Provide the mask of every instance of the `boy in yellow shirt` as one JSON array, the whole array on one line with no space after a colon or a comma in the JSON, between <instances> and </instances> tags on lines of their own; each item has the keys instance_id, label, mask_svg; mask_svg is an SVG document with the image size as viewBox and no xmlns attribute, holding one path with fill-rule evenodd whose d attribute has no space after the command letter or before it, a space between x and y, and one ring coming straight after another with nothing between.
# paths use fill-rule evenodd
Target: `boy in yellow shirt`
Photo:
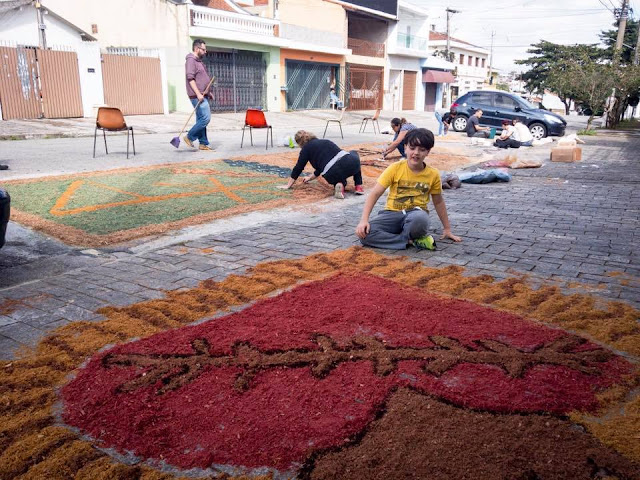
<instances>
[{"instance_id":1,"label":"boy in yellow shirt","mask_svg":"<svg viewBox=\"0 0 640 480\"><path fill-rule=\"evenodd\" d=\"M435 242L432 236L428 234L429 222L427 205L431 196L437 214L443 226L443 234L441 239L448 238L456 242L463 240L452 233L442 192L440 177L438 170L427 165L424 160L434 145L434 137L432 132L420 127L407 133L405 146L407 154L406 158L392 164L381 174L366 200L360 222L356 228L356 233L363 245L372 247L401 250L412 244L420 249L435 250ZM385 209L380 211L376 217L369 223L369 217L377 201L388 188L390 189Z\"/></svg>"}]
</instances>

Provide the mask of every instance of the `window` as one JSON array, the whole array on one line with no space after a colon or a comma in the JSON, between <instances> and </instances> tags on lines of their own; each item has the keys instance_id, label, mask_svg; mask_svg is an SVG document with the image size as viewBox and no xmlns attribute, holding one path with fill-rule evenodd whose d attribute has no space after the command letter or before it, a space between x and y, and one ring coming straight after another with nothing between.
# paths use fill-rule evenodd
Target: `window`
<instances>
[{"instance_id":1,"label":"window","mask_svg":"<svg viewBox=\"0 0 640 480\"><path fill-rule=\"evenodd\" d=\"M505 95L500 94L495 97L495 106L504 109L515 110L515 107L519 106L515 100L510 97Z\"/></svg>"},{"instance_id":2,"label":"window","mask_svg":"<svg viewBox=\"0 0 640 480\"><path fill-rule=\"evenodd\" d=\"M468 57L468 65L471 66L472 64L473 57L469 56Z\"/></svg>"},{"instance_id":3,"label":"window","mask_svg":"<svg viewBox=\"0 0 640 480\"><path fill-rule=\"evenodd\" d=\"M479 66L479 62L481 60L477 57L476 56L475 63L475 67L478 67Z\"/></svg>"},{"instance_id":4,"label":"window","mask_svg":"<svg viewBox=\"0 0 640 480\"><path fill-rule=\"evenodd\" d=\"M476 104L485 105L492 105L492 94L489 92L477 92L472 94L472 102Z\"/></svg>"},{"instance_id":5,"label":"window","mask_svg":"<svg viewBox=\"0 0 640 480\"><path fill-rule=\"evenodd\" d=\"M459 61L459 62L462 66L464 62L464 55L462 54L460 54Z\"/></svg>"},{"instance_id":6,"label":"window","mask_svg":"<svg viewBox=\"0 0 640 480\"><path fill-rule=\"evenodd\" d=\"M482 61L482 68L485 68L485 62L487 60L483 58Z\"/></svg>"}]
</instances>

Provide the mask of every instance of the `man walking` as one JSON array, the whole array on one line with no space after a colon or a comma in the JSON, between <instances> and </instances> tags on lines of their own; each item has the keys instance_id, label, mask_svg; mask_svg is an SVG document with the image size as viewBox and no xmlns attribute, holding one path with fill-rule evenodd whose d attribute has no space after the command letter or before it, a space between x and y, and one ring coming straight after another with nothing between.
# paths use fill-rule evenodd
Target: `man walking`
<instances>
[{"instance_id":1,"label":"man walking","mask_svg":"<svg viewBox=\"0 0 640 480\"><path fill-rule=\"evenodd\" d=\"M209 101L210 94L209 85L210 78L202 62L202 58L206 55L206 46L204 41L200 39L195 39L192 45L192 52L186 56L185 70L186 78L186 90L192 104L196 110L196 123L187 133L183 138L185 143L191 148L195 148L193 141L198 140L200 150L213 150L209 146L206 129L211 119L211 113Z\"/></svg>"}]
</instances>

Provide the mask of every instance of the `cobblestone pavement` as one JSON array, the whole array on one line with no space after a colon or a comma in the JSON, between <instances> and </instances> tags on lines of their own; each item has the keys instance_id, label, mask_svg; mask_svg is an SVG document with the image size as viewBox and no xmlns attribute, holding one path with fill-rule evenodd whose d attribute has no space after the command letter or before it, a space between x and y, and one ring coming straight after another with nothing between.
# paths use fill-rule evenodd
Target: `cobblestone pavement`
<instances>
[{"instance_id":1,"label":"cobblestone pavement","mask_svg":"<svg viewBox=\"0 0 640 480\"><path fill-rule=\"evenodd\" d=\"M458 244L440 241L436 252L409 250L386 253L408 255L431 266L462 265L471 274L486 273L499 278L529 274L533 283L554 282L568 291L593 294L604 299L621 300L640 307L640 234L638 230L640 211L640 165L638 161L639 136L610 135L590 139L583 151L583 161L575 164L546 163L541 169L515 170L512 182L503 184L467 185L445 194L454 233L463 236L465 242ZM353 199L326 211L300 212L277 216L261 225L232 229L173 243L159 243L147 248L134 248L97 252L92 262L79 268L71 263L63 268L52 268L43 278L0 290L0 301L5 313L0 315L0 358L11 358L19 347L33 345L49 330L76 320L101 321L95 310L105 305L126 305L164 295L164 290L193 287L205 279L221 279L232 273L243 273L247 267L266 260L301 257L309 254L357 245L354 229L361 213L362 199ZM434 226L441 231L437 216L432 211Z\"/></svg>"}]
</instances>

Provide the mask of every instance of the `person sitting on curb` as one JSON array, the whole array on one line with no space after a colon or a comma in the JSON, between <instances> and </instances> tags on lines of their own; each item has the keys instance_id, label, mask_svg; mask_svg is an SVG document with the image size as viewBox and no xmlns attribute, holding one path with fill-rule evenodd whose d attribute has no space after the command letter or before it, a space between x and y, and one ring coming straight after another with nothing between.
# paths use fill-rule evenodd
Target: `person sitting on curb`
<instances>
[{"instance_id":1,"label":"person sitting on curb","mask_svg":"<svg viewBox=\"0 0 640 480\"><path fill-rule=\"evenodd\" d=\"M417 128L416 126L410 123L404 118L393 118L391 121L391 128L395 133L394 140L383 151L383 159L397 148L400 154L404 159L405 155L405 138L408 132Z\"/></svg>"},{"instance_id":2,"label":"person sitting on curb","mask_svg":"<svg viewBox=\"0 0 640 480\"><path fill-rule=\"evenodd\" d=\"M443 232L441 239L448 238L458 243L463 240L452 233L443 196L439 171L425 163L425 159L434 145L434 136L432 132L423 128L411 130L406 136L407 158L393 163L381 174L365 202L360 221L356 228L356 234L363 245L372 247L401 250L412 244L419 249L435 250L435 241L429 233L429 221L427 205L430 195L437 214L443 226ZM388 187L390 189L385 209L378 212L377 216L370 222L369 218L376 203Z\"/></svg>"},{"instance_id":3,"label":"person sitting on curb","mask_svg":"<svg viewBox=\"0 0 640 480\"><path fill-rule=\"evenodd\" d=\"M482 110L478 109L468 120L466 128L466 132L468 137L474 137L489 138L490 134L490 127L483 127L479 125L479 120L482 116L483 112Z\"/></svg>"},{"instance_id":4,"label":"person sitting on curb","mask_svg":"<svg viewBox=\"0 0 640 480\"><path fill-rule=\"evenodd\" d=\"M515 127L507 120L503 120L501 125L503 129L499 138L494 142L494 146L501 148L520 148L520 142L515 139L514 135L515 131Z\"/></svg>"},{"instance_id":5,"label":"person sitting on curb","mask_svg":"<svg viewBox=\"0 0 640 480\"><path fill-rule=\"evenodd\" d=\"M534 139L528 127L518 120L520 119L514 118L512 122L514 127L514 138L519 141L521 146L533 146L533 141Z\"/></svg>"},{"instance_id":6,"label":"person sitting on curb","mask_svg":"<svg viewBox=\"0 0 640 480\"><path fill-rule=\"evenodd\" d=\"M342 150L332 141L324 139L318 139L314 134L300 129L295 135L295 141L301 148L297 162L292 171L287 185L279 187L285 189L290 189L294 184L304 169L307 163L311 163L314 169L312 176L303 179L304 185L317 178L322 183L333 188L335 198L344 199L345 189L349 177L353 177L355 185L354 193L360 195L364 194L359 154L354 150L347 152Z\"/></svg>"}]
</instances>

